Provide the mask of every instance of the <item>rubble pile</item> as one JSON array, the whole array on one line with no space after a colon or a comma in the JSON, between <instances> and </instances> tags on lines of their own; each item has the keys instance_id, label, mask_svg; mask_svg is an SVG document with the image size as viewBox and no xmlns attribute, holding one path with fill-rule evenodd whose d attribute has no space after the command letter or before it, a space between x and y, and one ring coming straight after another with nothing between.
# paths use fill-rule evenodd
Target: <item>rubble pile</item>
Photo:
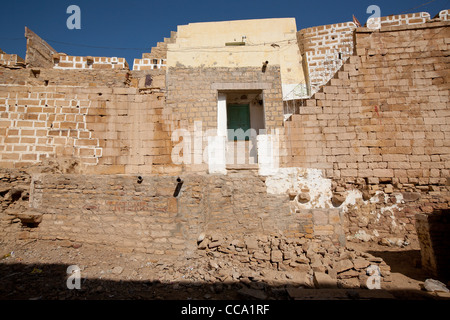
<instances>
[{"instance_id":1,"label":"rubble pile","mask_svg":"<svg viewBox=\"0 0 450 320\"><path fill-rule=\"evenodd\" d=\"M291 239L276 234L255 236L257 235L248 236L242 239L235 239L229 236L209 235L202 234L199 238L198 245L199 263L190 275L191 280L233 282L238 281L258 287L258 283L273 286L293 285L308 288L367 288L369 277L379 275L380 284L390 281L390 267L380 258L365 252L360 252L348 247L337 246L330 241L317 241L305 238Z\"/></svg>"}]
</instances>

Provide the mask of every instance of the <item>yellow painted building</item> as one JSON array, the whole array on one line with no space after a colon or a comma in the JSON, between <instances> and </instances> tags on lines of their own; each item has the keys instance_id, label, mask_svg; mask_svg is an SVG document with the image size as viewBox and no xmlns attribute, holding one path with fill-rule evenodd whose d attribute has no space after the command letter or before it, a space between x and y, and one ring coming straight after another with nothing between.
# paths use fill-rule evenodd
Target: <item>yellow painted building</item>
<instances>
[{"instance_id":1,"label":"yellow painted building","mask_svg":"<svg viewBox=\"0 0 450 320\"><path fill-rule=\"evenodd\" d=\"M263 67L263 63L268 62L267 68L273 65L280 65L284 101L285 100L307 96L305 78L302 66L302 58L300 53L296 35L297 30L295 18L278 18L276 19L265 19L194 23L178 26L176 43L168 44L167 61L167 67Z\"/></svg>"}]
</instances>

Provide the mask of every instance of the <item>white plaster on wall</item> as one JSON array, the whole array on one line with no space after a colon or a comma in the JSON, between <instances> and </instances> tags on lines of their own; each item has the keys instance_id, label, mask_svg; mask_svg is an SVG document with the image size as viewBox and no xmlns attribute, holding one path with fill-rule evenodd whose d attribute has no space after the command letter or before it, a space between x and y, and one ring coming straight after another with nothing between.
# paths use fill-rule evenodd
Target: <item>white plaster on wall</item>
<instances>
[{"instance_id":1,"label":"white plaster on wall","mask_svg":"<svg viewBox=\"0 0 450 320\"><path fill-rule=\"evenodd\" d=\"M345 200L341 205L342 211L344 213L348 212L349 208L349 206L355 206L354 209L358 209L357 204L357 200L359 199L364 205L368 205L368 201L364 201L362 198L362 193L360 190L354 189L353 190L349 190L344 194L346 195Z\"/></svg>"},{"instance_id":2,"label":"white plaster on wall","mask_svg":"<svg viewBox=\"0 0 450 320\"><path fill-rule=\"evenodd\" d=\"M301 168L280 168L277 174L268 176L266 179L267 192L271 194L285 194L289 192L300 193L305 189L309 190L310 201L306 203L300 203L295 199L295 205L300 209L323 208L332 208L331 199L332 195L331 188L331 180L324 177L323 171L319 169Z\"/></svg>"},{"instance_id":3,"label":"white plaster on wall","mask_svg":"<svg viewBox=\"0 0 450 320\"><path fill-rule=\"evenodd\" d=\"M305 168L280 168L277 173L267 176L265 181L268 193L273 194L290 194L309 193L310 201L303 203L298 202L298 195L292 202L291 209L333 208L331 201L332 193L331 180L324 177L322 170ZM369 212L370 215L376 215L376 222L378 222L381 216L389 216L391 219L391 227L394 229L399 225L394 214L395 210L401 211L403 208L398 205L405 202L401 193L391 194L387 194L382 191L377 191L369 200L364 200L362 192L356 188L343 193L345 200L339 207L344 214L352 210L359 210L365 206L369 206L373 204L381 204L380 208ZM377 230L366 230L360 229L354 235L349 237L357 238L363 241L369 241L380 236ZM364 216L361 212L361 222L365 219L368 224L370 219ZM388 203L391 196L395 196L395 203ZM306 189L310 191L305 192Z\"/></svg>"}]
</instances>

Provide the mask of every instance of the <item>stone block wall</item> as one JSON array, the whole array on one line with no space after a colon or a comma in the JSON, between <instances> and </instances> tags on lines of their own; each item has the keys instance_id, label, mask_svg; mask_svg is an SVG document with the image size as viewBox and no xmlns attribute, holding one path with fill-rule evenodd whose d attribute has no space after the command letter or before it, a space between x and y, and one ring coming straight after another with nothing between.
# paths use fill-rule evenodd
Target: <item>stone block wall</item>
<instances>
[{"instance_id":1,"label":"stone block wall","mask_svg":"<svg viewBox=\"0 0 450 320\"><path fill-rule=\"evenodd\" d=\"M133 72L117 71L35 69L36 73L26 69L20 70L4 69L5 80L14 79L14 86L6 84L0 86L0 167L18 168L42 161L47 158L70 158L78 160L83 173L93 171L116 173L150 173L159 168L157 172L165 173L174 172L170 157L171 151L170 126L163 121L164 93L165 77L162 71ZM88 168L94 164L96 168Z\"/></svg>"},{"instance_id":2,"label":"stone block wall","mask_svg":"<svg viewBox=\"0 0 450 320\"><path fill-rule=\"evenodd\" d=\"M237 172L226 176L189 174L182 175L183 182L180 193L174 198L177 181L175 177L165 176L143 176L140 182L135 175L92 175L31 173L32 178L29 188L29 210L42 214L42 220L37 227L31 228L24 226L14 234L21 238L54 240L61 239L98 244L114 245L122 250L169 256L187 256L197 249L197 240L202 233L211 236L224 234L224 229L229 237L241 238L252 236L273 234L282 235L288 239L298 239L304 237L330 240L339 245L338 239L323 228L335 214L321 210L291 213L288 195L269 195L263 178L249 173ZM5 227L0 231L8 233L13 227L17 228L20 222ZM334 226L340 225L335 221Z\"/></svg>"},{"instance_id":3,"label":"stone block wall","mask_svg":"<svg viewBox=\"0 0 450 320\"><path fill-rule=\"evenodd\" d=\"M166 66L166 59L155 59L146 58L142 59L134 59L133 70L148 70L165 68Z\"/></svg>"},{"instance_id":4,"label":"stone block wall","mask_svg":"<svg viewBox=\"0 0 450 320\"><path fill-rule=\"evenodd\" d=\"M202 121L204 128L209 129L217 128L217 111L218 91L233 90L263 90L266 128L271 129L282 126L283 114L280 73L278 66L270 66L265 73L258 68L169 68L167 72L167 98L166 107L173 113L178 115L180 119L186 120L187 124L192 124L196 121Z\"/></svg>"},{"instance_id":5,"label":"stone block wall","mask_svg":"<svg viewBox=\"0 0 450 320\"><path fill-rule=\"evenodd\" d=\"M421 24L425 23L430 20L430 14L426 12L416 12L418 13L403 14L399 15L395 15L380 17L379 22L374 18L368 20L366 26L369 28L386 27L397 26L408 25Z\"/></svg>"},{"instance_id":6,"label":"stone block wall","mask_svg":"<svg viewBox=\"0 0 450 320\"><path fill-rule=\"evenodd\" d=\"M274 133L276 128L281 128L283 124L283 106L279 66L269 66L266 71L262 72L261 68L168 68L167 73L167 93L164 114L168 122L172 124L172 131L179 129L188 131L192 140L193 147L196 132L201 135L199 142L201 148L191 148L192 154L183 170L192 171L208 171L207 161L201 161L202 154L206 152L208 130L213 131L208 133L214 135L218 127L218 98L219 92L246 92L246 90L261 90L263 98L265 128L268 133ZM174 139L176 144L182 143L181 139ZM194 160L200 157L200 161Z\"/></svg>"},{"instance_id":7,"label":"stone block wall","mask_svg":"<svg viewBox=\"0 0 450 320\"><path fill-rule=\"evenodd\" d=\"M286 134L291 141L290 154L290 164L294 166L326 169L328 176L335 178L398 178L401 183L445 184L448 176L448 158L450 151L447 141L449 117L447 107L449 102L448 73L448 60L446 56L449 46L448 40L445 35L448 28L447 21L419 26L406 26L373 32L367 29L357 29L356 34L356 53L323 89L306 102L306 106L300 108L300 114L293 115L290 121L285 122Z\"/></svg>"},{"instance_id":8,"label":"stone block wall","mask_svg":"<svg viewBox=\"0 0 450 320\"><path fill-rule=\"evenodd\" d=\"M29 91L33 87L39 86L43 87L52 86L68 86L76 88L91 88L107 86L110 87L127 87L132 79L132 72L127 70L109 69L94 70L88 69L73 69L65 70L49 68L24 68L18 69L2 68L0 65L0 85L6 89L8 85L16 85L23 86L23 91ZM47 88L45 90L55 90Z\"/></svg>"},{"instance_id":9,"label":"stone block wall","mask_svg":"<svg viewBox=\"0 0 450 320\"><path fill-rule=\"evenodd\" d=\"M101 154L99 147L99 140L94 138L86 126L86 117L91 104L87 94L77 93L72 89L56 92L52 90L46 90L30 92L23 92L21 86L12 90L9 86L6 90L0 91L0 118L0 138L1 166L12 168L40 161L50 156L73 156L80 159L83 163L96 164Z\"/></svg>"},{"instance_id":10,"label":"stone block wall","mask_svg":"<svg viewBox=\"0 0 450 320\"><path fill-rule=\"evenodd\" d=\"M310 95L316 93L321 87L329 82L346 61L354 52L354 32L357 27L354 21L314 27L303 29L297 32L297 37L301 54L304 58L305 63L304 68L309 82L310 90ZM390 27L398 26L417 25L427 23L430 19L430 14L426 12L414 13L381 17L379 19L373 18L369 18L365 26L373 30ZM443 10L438 14L437 19L443 21L448 21L448 10Z\"/></svg>"},{"instance_id":11,"label":"stone block wall","mask_svg":"<svg viewBox=\"0 0 450 320\"><path fill-rule=\"evenodd\" d=\"M352 236L364 238L364 231L369 234L367 238L414 236L414 213L448 208L450 197L448 184L450 147L449 142L449 115L448 58L449 42L447 36L449 23L444 20L422 24L383 27L377 32L362 27L355 30L355 52L329 82L300 108L285 124L286 146L288 153L286 166L290 166L322 169L333 182L332 190L335 198L344 197L334 205L340 207L354 190L358 190L358 200L354 199L353 209L346 212L348 230Z\"/></svg>"}]
</instances>

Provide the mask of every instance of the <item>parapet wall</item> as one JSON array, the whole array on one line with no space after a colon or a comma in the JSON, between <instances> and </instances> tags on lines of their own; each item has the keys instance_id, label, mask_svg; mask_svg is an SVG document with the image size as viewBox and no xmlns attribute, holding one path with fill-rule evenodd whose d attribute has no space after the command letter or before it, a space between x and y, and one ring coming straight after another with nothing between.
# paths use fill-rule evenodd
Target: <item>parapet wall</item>
<instances>
[{"instance_id":1,"label":"parapet wall","mask_svg":"<svg viewBox=\"0 0 450 320\"><path fill-rule=\"evenodd\" d=\"M0 49L0 67L11 68L15 69L16 68L22 68L26 65L25 64L24 60L16 54L8 54L4 52Z\"/></svg>"},{"instance_id":2,"label":"parapet wall","mask_svg":"<svg viewBox=\"0 0 450 320\"><path fill-rule=\"evenodd\" d=\"M153 58L153 59L148 58L144 58L142 59L134 59L133 70L146 70L161 69L166 67L166 59L157 59Z\"/></svg>"},{"instance_id":3,"label":"parapet wall","mask_svg":"<svg viewBox=\"0 0 450 320\"><path fill-rule=\"evenodd\" d=\"M297 32L297 37L301 54L306 62L304 66L306 75L308 79L310 88L310 96L319 91L321 87L330 81L345 62L354 52L354 32L358 25L353 22L340 23L314 27L303 29ZM372 18L368 20L366 26L372 30L377 30L381 28L400 26L410 26L424 24L431 20L429 13L424 12L387 16L378 19ZM442 10L433 21L448 21L449 17L449 10Z\"/></svg>"}]
</instances>

